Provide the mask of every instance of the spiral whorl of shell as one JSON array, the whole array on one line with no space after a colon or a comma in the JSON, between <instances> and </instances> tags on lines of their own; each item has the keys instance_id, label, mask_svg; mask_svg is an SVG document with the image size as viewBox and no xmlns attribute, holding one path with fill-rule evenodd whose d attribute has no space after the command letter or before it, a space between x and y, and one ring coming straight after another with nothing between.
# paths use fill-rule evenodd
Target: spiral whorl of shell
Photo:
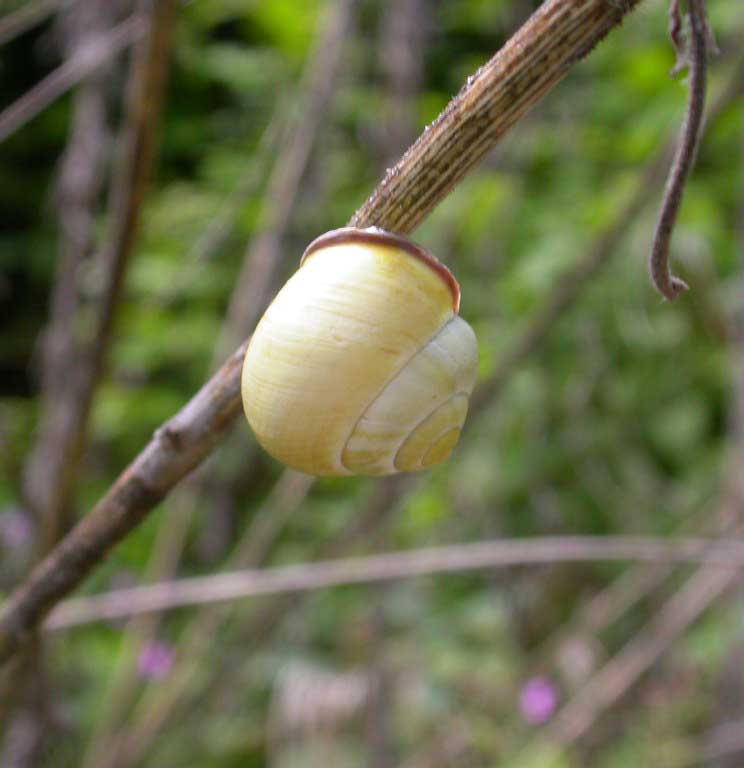
<instances>
[{"instance_id":1,"label":"spiral whorl of shell","mask_svg":"<svg viewBox=\"0 0 744 768\"><path fill-rule=\"evenodd\" d=\"M277 459L301 471L317 475L386 474L427 468L445 459L457 442L477 373L477 344L471 327L457 315L459 288L450 273L429 254L407 241L379 230L345 229L326 234L308 247L300 268L279 293L259 323L250 343L243 370L242 393L245 412L259 442Z\"/></svg>"}]
</instances>

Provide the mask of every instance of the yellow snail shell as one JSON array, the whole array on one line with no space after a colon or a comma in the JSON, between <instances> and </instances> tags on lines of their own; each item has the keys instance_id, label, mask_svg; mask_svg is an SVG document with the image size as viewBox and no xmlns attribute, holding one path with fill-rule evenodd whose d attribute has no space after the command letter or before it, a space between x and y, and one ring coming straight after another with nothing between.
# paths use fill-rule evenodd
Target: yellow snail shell
<instances>
[{"instance_id":1,"label":"yellow snail shell","mask_svg":"<svg viewBox=\"0 0 744 768\"><path fill-rule=\"evenodd\" d=\"M242 396L245 414L260 444L282 463L312 475L382 475L425 469L446 459L458 441L477 373L477 342L472 328L458 315L460 290L451 272L424 249L403 238L378 229L343 228L324 234L308 245L299 268L277 295L255 330L246 355L242 375Z\"/></svg>"}]
</instances>

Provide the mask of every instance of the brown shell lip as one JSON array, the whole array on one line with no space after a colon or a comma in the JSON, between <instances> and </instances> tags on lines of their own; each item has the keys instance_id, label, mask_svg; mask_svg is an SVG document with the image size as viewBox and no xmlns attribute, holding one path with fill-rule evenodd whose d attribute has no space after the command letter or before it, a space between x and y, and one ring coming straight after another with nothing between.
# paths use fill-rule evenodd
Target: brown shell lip
<instances>
[{"instance_id":1,"label":"brown shell lip","mask_svg":"<svg viewBox=\"0 0 744 768\"><path fill-rule=\"evenodd\" d=\"M441 277L452 293L454 311L458 314L461 293L459 284L451 271L432 254L428 250L400 235L375 227L360 229L352 227L344 227L327 232L314 240L307 246L300 261L300 267L310 254L325 247L353 242L358 243L367 243L375 245L389 245L403 250L422 261Z\"/></svg>"}]
</instances>

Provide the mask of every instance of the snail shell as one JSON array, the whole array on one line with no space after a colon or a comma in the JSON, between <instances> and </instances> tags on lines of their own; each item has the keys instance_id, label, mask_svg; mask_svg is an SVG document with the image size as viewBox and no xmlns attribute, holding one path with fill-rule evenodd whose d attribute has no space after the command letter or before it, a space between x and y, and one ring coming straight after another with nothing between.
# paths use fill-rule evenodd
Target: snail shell
<instances>
[{"instance_id":1,"label":"snail shell","mask_svg":"<svg viewBox=\"0 0 744 768\"><path fill-rule=\"evenodd\" d=\"M345 228L326 233L308 245L299 268L277 295L255 330L246 355L242 375L242 395L245 414L260 444L273 456L293 468L312 475L381 475L425 469L446 459L458 441L477 374L477 342L472 328L458 315L460 289L449 270L424 249L403 238L381 230Z\"/></svg>"}]
</instances>

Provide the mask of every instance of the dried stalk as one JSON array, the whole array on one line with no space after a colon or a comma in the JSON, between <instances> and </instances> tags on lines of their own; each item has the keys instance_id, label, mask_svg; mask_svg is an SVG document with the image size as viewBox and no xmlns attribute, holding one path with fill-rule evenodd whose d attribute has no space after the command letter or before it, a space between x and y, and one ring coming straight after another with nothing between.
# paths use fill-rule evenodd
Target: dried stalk
<instances>
[{"instance_id":1,"label":"dried stalk","mask_svg":"<svg viewBox=\"0 0 744 768\"><path fill-rule=\"evenodd\" d=\"M94 226L99 204L107 142L105 91L106 80L100 73L82 84L74 97L69 141L62 160L56 195L60 227L58 256L48 324L43 334L40 419L36 440L27 460L24 476L24 499L41 527L40 552L46 554L68 526L69 508L77 467L76 455L82 442L81 428L74 412L79 388L76 374L69 375L70 361L80 357L80 340L76 332L81 300L79 287L81 267L93 252L95 236ZM62 18L69 33L65 48L68 54L104 34L109 21L107 0L94 0Z\"/></svg>"},{"instance_id":2,"label":"dried stalk","mask_svg":"<svg viewBox=\"0 0 744 768\"><path fill-rule=\"evenodd\" d=\"M0 19L0 46L4 45L24 34L35 26L41 23L55 11L63 0L37 0L34 2L30 2Z\"/></svg>"},{"instance_id":3,"label":"dried stalk","mask_svg":"<svg viewBox=\"0 0 744 768\"><path fill-rule=\"evenodd\" d=\"M73 598L57 606L44 623L45 631L52 631L144 613L172 610L179 607L212 604L244 598L315 590L346 585L381 583L419 576L529 565L574 562L629 561L704 563L709 571L728 583L737 578L736 571L744 566L744 543L730 539L688 538L671 539L633 536L578 536L500 540L448 546L333 561L326 561L266 569L229 572L119 590L89 597Z\"/></svg>"},{"instance_id":4,"label":"dried stalk","mask_svg":"<svg viewBox=\"0 0 744 768\"><path fill-rule=\"evenodd\" d=\"M123 145L116 176L113 180L111 194L112 225L108 240L103 248L102 259L106 276L89 363L94 371L100 369L107 344L128 261L135 243L144 196L149 182L154 158L158 125L165 93L177 0L155 0L152 5L151 18L148 34L140 50L135 56L127 100L127 123L124 128Z\"/></svg>"},{"instance_id":5,"label":"dried stalk","mask_svg":"<svg viewBox=\"0 0 744 768\"><path fill-rule=\"evenodd\" d=\"M135 14L120 24L110 32L81 48L68 60L8 107L0 115L0 143L6 140L60 97L82 80L95 72L103 65L138 40L145 34L147 27L146 19L139 14Z\"/></svg>"},{"instance_id":6,"label":"dried stalk","mask_svg":"<svg viewBox=\"0 0 744 768\"><path fill-rule=\"evenodd\" d=\"M74 330L79 301L76 271L66 272L86 255L78 251L92 246L92 211L85 210L96 187L98 169L90 170L76 181L76 189L66 189L76 210L68 210L67 228L63 241L62 276L54 297L52 322L63 324L48 335L44 376L45 411L40 435L28 463L25 480L27 495L42 523L42 555L55 545L63 533L86 440L89 413L102 372L112 324L128 259L133 247L140 208L152 161L154 139L167 69L170 35L176 7L176 0L158 0L149 15L140 15L148 33L133 54L120 162L112 181L110 201L112 223L110 232L100 255L105 284L97 303L92 338L81 345L75 337ZM103 19L96 18L96 12L105 12L105 5L85 4L80 21L85 33L93 35ZM90 134L92 114L82 115L84 138L77 152L84 154L94 149ZM95 52L110 36L97 34L93 41L72 46L81 51ZM80 167L73 167L68 175L80 174ZM68 156L68 163L78 162L80 157ZM30 668L41 665L37 658ZM71 360L78 362L69 370Z\"/></svg>"},{"instance_id":7,"label":"dried stalk","mask_svg":"<svg viewBox=\"0 0 744 768\"><path fill-rule=\"evenodd\" d=\"M493 58L470 78L458 95L395 166L389 170L382 182L362 207L352 217L350 225L359 227L376 226L405 234L415 229L431 211L520 118L537 102L628 13L638 5L639 0L622 0L621 4L603 0L547 0Z\"/></svg>"},{"instance_id":8,"label":"dried stalk","mask_svg":"<svg viewBox=\"0 0 744 768\"><path fill-rule=\"evenodd\" d=\"M60 290L56 296L46 362L51 366L45 372L48 418L43 424L37 447L29 463L26 486L30 502L48 522L44 550L55 544L63 531L63 517L71 498L86 439L89 416L96 388L102 374L114 315L118 305L125 272L134 245L142 202L149 177L168 60L169 40L176 3L160 0L153 11L148 34L136 49L131 69L126 116L117 169L112 179L109 205L111 225L107 238L98 257L104 277L104 286L97 300L96 315L91 338L81 345L72 336L78 302L76 276L66 271L69 260L82 256L74 253L65 260ZM78 229L68 232L68 250L89 246L91 234ZM65 336L59 349L55 349L55 341L60 335ZM76 219L74 215L67 222L71 228Z\"/></svg>"},{"instance_id":9,"label":"dried stalk","mask_svg":"<svg viewBox=\"0 0 744 768\"><path fill-rule=\"evenodd\" d=\"M707 80L707 64L709 31L704 0L689 0L690 36L689 48L685 53L690 72L689 98L683 128L670 173L655 233L649 264L652 280L656 288L667 300L672 301L681 293L688 290L687 283L670 273L669 254L672 234L681 205L686 183L694 163L702 132ZM682 50L681 25L678 0L673 0L670 15L670 33L679 57Z\"/></svg>"},{"instance_id":10,"label":"dried stalk","mask_svg":"<svg viewBox=\"0 0 744 768\"><path fill-rule=\"evenodd\" d=\"M439 118L415 143L351 221L358 226L374 224L404 233L410 231L527 110L560 81L574 63L586 54L641 1L625 0L621 7L602 0L548 0L488 64L481 68ZM205 458L222 437L239 411L239 372L245 343L178 414L164 425L91 512L9 597L0 616L0 663L11 657L55 603L77 586L116 543L135 527L181 478Z\"/></svg>"}]
</instances>

